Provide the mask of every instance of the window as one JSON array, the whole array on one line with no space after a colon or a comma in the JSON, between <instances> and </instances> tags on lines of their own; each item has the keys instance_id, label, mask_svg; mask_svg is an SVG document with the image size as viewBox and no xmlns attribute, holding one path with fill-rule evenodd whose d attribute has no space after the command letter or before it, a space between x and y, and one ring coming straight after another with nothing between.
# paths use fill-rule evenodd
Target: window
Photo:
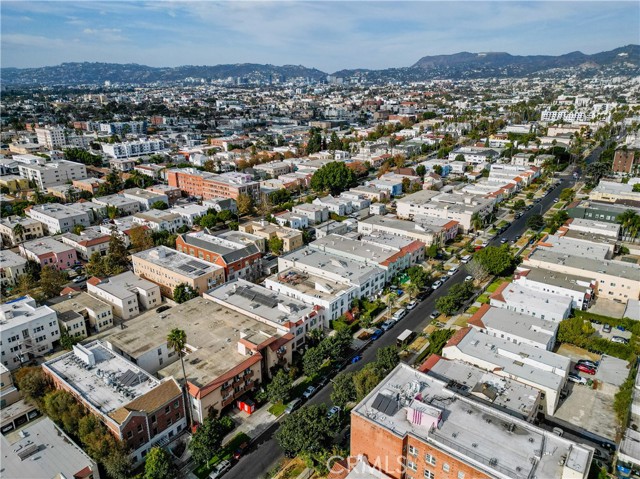
<instances>
[{"instance_id":1,"label":"window","mask_svg":"<svg viewBox=\"0 0 640 479\"><path fill-rule=\"evenodd\" d=\"M137 432L141 433L143 431L143 427L142 424L139 424L137 427Z\"/></svg>"},{"instance_id":2,"label":"window","mask_svg":"<svg viewBox=\"0 0 640 479\"><path fill-rule=\"evenodd\" d=\"M425 457L425 462L432 465L436 465L436 458L430 454L426 454Z\"/></svg>"},{"instance_id":3,"label":"window","mask_svg":"<svg viewBox=\"0 0 640 479\"><path fill-rule=\"evenodd\" d=\"M458 479L464 479L465 477L465 476L464 472L460 471L459 471L457 475Z\"/></svg>"},{"instance_id":4,"label":"window","mask_svg":"<svg viewBox=\"0 0 640 479\"><path fill-rule=\"evenodd\" d=\"M417 471L417 465L415 462L411 461L407 461L407 468L413 471Z\"/></svg>"},{"instance_id":5,"label":"window","mask_svg":"<svg viewBox=\"0 0 640 479\"><path fill-rule=\"evenodd\" d=\"M425 469L424 472L424 478L427 479L435 479L435 476L433 472Z\"/></svg>"},{"instance_id":6,"label":"window","mask_svg":"<svg viewBox=\"0 0 640 479\"><path fill-rule=\"evenodd\" d=\"M442 468L444 472L449 472L450 470L450 465L448 463L444 463Z\"/></svg>"},{"instance_id":7,"label":"window","mask_svg":"<svg viewBox=\"0 0 640 479\"><path fill-rule=\"evenodd\" d=\"M165 407L165 414L169 414L171 409L170 410L170 406L166 406L168 407Z\"/></svg>"},{"instance_id":8,"label":"window","mask_svg":"<svg viewBox=\"0 0 640 479\"><path fill-rule=\"evenodd\" d=\"M133 435L132 431L128 431L127 434L127 438L130 439L131 439Z\"/></svg>"},{"instance_id":9,"label":"window","mask_svg":"<svg viewBox=\"0 0 640 479\"><path fill-rule=\"evenodd\" d=\"M409 454L414 455L412 456L416 456L418 455L418 451L414 446L410 445L409 444L408 450Z\"/></svg>"},{"instance_id":10,"label":"window","mask_svg":"<svg viewBox=\"0 0 640 479\"><path fill-rule=\"evenodd\" d=\"M179 408L179 401L175 401L173 405L174 410L175 409Z\"/></svg>"}]
</instances>

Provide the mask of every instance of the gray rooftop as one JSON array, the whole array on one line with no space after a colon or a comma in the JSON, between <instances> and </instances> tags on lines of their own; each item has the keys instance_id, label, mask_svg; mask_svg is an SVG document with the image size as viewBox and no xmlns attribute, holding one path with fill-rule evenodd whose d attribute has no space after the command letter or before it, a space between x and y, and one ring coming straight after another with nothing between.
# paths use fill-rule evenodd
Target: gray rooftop
<instances>
[{"instance_id":1,"label":"gray rooftop","mask_svg":"<svg viewBox=\"0 0 640 479\"><path fill-rule=\"evenodd\" d=\"M170 210L164 210L150 209L143 212L134 213L133 217L143 219L141 220L157 223L161 222L166 221L170 222L179 218L181 218L181 216L174 212Z\"/></svg>"},{"instance_id":2,"label":"gray rooftop","mask_svg":"<svg viewBox=\"0 0 640 479\"><path fill-rule=\"evenodd\" d=\"M313 307L303 302L268 289L264 287L244 280L239 279L206 292L206 297L238 309L251 316L260 316L277 327L290 322L294 323L299 319L309 315L314 311Z\"/></svg>"},{"instance_id":3,"label":"gray rooftop","mask_svg":"<svg viewBox=\"0 0 640 479\"><path fill-rule=\"evenodd\" d=\"M211 272L222 269L222 267L205 261L201 259L196 259L192 256L182 253L165 246L159 246L132 255L132 257L137 257L184 276L194 279Z\"/></svg>"},{"instance_id":4,"label":"gray rooftop","mask_svg":"<svg viewBox=\"0 0 640 479\"><path fill-rule=\"evenodd\" d=\"M189 382L201 388L249 358L237 352L237 343L243 334L245 339L259 343L279 334L276 329L238 312L202 298L198 297L158 314L154 311L149 311L127 322L127 328L113 333L105 339L132 357L136 358L166 343L168 333L175 328L183 329L187 335L187 349L190 351L185 358L185 368ZM183 378L179 360L161 370L158 374L163 377L173 376L177 378Z\"/></svg>"},{"instance_id":5,"label":"gray rooftop","mask_svg":"<svg viewBox=\"0 0 640 479\"><path fill-rule=\"evenodd\" d=\"M58 313L61 313L67 311L81 311L87 309L98 312L106 311L107 310L112 311L112 306L87 293L75 291L66 295L54 297L48 301L49 306Z\"/></svg>"},{"instance_id":6,"label":"gray rooftop","mask_svg":"<svg viewBox=\"0 0 640 479\"><path fill-rule=\"evenodd\" d=\"M565 236L555 235L548 235L542 242L542 247L551 249L556 253L574 256L604 260L609 253L609 248L608 244L605 245L591 242L586 239L581 240Z\"/></svg>"},{"instance_id":7,"label":"gray rooftop","mask_svg":"<svg viewBox=\"0 0 640 479\"><path fill-rule=\"evenodd\" d=\"M279 271L279 273L269 276L267 280L287 286L296 290L303 294L330 301L346 292L353 287L346 282L333 281L316 275L305 272L297 268L288 268Z\"/></svg>"},{"instance_id":8,"label":"gray rooftop","mask_svg":"<svg viewBox=\"0 0 640 479\"><path fill-rule=\"evenodd\" d=\"M74 350L46 362L45 366L66 382L90 404L104 414L107 415L154 389L161 382L123 357L110 350L100 341L94 341L80 346L74 346ZM86 356L94 359L86 362Z\"/></svg>"},{"instance_id":9,"label":"gray rooftop","mask_svg":"<svg viewBox=\"0 0 640 479\"><path fill-rule=\"evenodd\" d=\"M600 273L640 281L640 265L632 263L612 260L601 260L588 257L571 256L554 251L549 248L535 248L529 255L530 259L548 263L559 264L574 268L583 270L586 274L593 273Z\"/></svg>"},{"instance_id":10,"label":"gray rooftop","mask_svg":"<svg viewBox=\"0 0 640 479\"><path fill-rule=\"evenodd\" d=\"M10 268L19 266L23 265L27 263L26 259L10 250L2 250L0 253L0 268Z\"/></svg>"},{"instance_id":11,"label":"gray rooftop","mask_svg":"<svg viewBox=\"0 0 640 479\"><path fill-rule=\"evenodd\" d=\"M84 214L84 211L78 208L73 205L68 205L56 203L47 203L49 204L36 205L32 206L30 210L31 211L37 212L55 219L63 219L75 216Z\"/></svg>"},{"instance_id":12,"label":"gray rooftop","mask_svg":"<svg viewBox=\"0 0 640 479\"><path fill-rule=\"evenodd\" d=\"M633 186L634 185L601 180L598 185L591 191L594 193L608 194L619 195L627 195L633 193ZM640 202L640 193L638 193L638 199Z\"/></svg>"},{"instance_id":13,"label":"gray rooftop","mask_svg":"<svg viewBox=\"0 0 640 479\"><path fill-rule=\"evenodd\" d=\"M228 263L234 262L251 255L260 253L258 248L254 243L246 244L236 242L209 234L206 230L182 235L183 239L186 243L220 255Z\"/></svg>"},{"instance_id":14,"label":"gray rooftop","mask_svg":"<svg viewBox=\"0 0 640 479\"><path fill-rule=\"evenodd\" d=\"M508 335L512 335L541 344L548 344L551 339L555 336L558 328L558 323L503 308L490 307L482 316L478 318L485 328L503 332Z\"/></svg>"},{"instance_id":15,"label":"gray rooftop","mask_svg":"<svg viewBox=\"0 0 640 479\"><path fill-rule=\"evenodd\" d=\"M51 237L43 237L34 240L25 242L21 244L21 247L30 252L39 256L45 254L54 253L58 254L72 250L72 247L54 239Z\"/></svg>"},{"instance_id":16,"label":"gray rooftop","mask_svg":"<svg viewBox=\"0 0 640 479\"><path fill-rule=\"evenodd\" d=\"M26 425L18 432L16 431L2 437L2 477L11 478L49 479L61 476L68 478L73 478L75 474L87 467L95 468L95 464L79 446L75 443L47 417L43 417Z\"/></svg>"},{"instance_id":17,"label":"gray rooftop","mask_svg":"<svg viewBox=\"0 0 640 479\"><path fill-rule=\"evenodd\" d=\"M94 202L99 204L118 207L122 207L134 204L139 204L136 200L128 198L120 194L115 194L99 197L94 199Z\"/></svg>"},{"instance_id":18,"label":"gray rooftop","mask_svg":"<svg viewBox=\"0 0 640 479\"><path fill-rule=\"evenodd\" d=\"M568 297L550 293L530 289L516 283L509 283L500 293L505 303L522 309L526 308L528 309L535 308L542 316L546 313L563 313L571 308L572 299ZM491 299L500 301L499 297ZM536 326L543 327L543 323Z\"/></svg>"},{"instance_id":19,"label":"gray rooftop","mask_svg":"<svg viewBox=\"0 0 640 479\"><path fill-rule=\"evenodd\" d=\"M371 421L398 437L415 436L428 443L455 456L492 477L508 479L523 479L531 477L548 478L558 478L572 471L574 477L586 477L590 466L592 450L550 433L519 419L454 393L446 388L446 383L415 370L405 364L400 364L353 409L352 413ZM415 421L414 417L420 417L420 421Z\"/></svg>"},{"instance_id":20,"label":"gray rooftop","mask_svg":"<svg viewBox=\"0 0 640 479\"><path fill-rule=\"evenodd\" d=\"M143 290L158 288L158 286L154 283L137 276L131 271L127 271L118 275L107 278L101 281L96 287L118 298L125 298L131 296L139 288Z\"/></svg>"},{"instance_id":21,"label":"gray rooftop","mask_svg":"<svg viewBox=\"0 0 640 479\"><path fill-rule=\"evenodd\" d=\"M506 374L510 374L517 378L522 378L534 384L539 384L547 388L559 390L564 386L564 377L570 369L570 359L546 350L523 344L516 344L508 340L487 335L471 327L456 347L466 355L494 365L502 370ZM443 353L446 357L446 349L453 346L446 346Z\"/></svg>"},{"instance_id":22,"label":"gray rooftop","mask_svg":"<svg viewBox=\"0 0 640 479\"><path fill-rule=\"evenodd\" d=\"M380 264L396 254L399 251L395 248L380 244L364 243L360 241L343 236L334 234L330 234L322 238L316 240L309 244L310 247L327 253L336 252L338 256L356 257L368 264Z\"/></svg>"},{"instance_id":23,"label":"gray rooftop","mask_svg":"<svg viewBox=\"0 0 640 479\"><path fill-rule=\"evenodd\" d=\"M592 283L593 279L586 277L568 274L560 273L540 268L525 266L521 268L528 270L526 278L532 282L543 283L579 292L584 294L589 289L588 285ZM586 283L586 285L581 285L578 283Z\"/></svg>"},{"instance_id":24,"label":"gray rooftop","mask_svg":"<svg viewBox=\"0 0 640 479\"><path fill-rule=\"evenodd\" d=\"M32 297L27 295L5 303L0 306L0 325L3 329L12 328L32 321L51 314L54 319L56 314L54 310L47 306L38 306L36 302Z\"/></svg>"}]
</instances>

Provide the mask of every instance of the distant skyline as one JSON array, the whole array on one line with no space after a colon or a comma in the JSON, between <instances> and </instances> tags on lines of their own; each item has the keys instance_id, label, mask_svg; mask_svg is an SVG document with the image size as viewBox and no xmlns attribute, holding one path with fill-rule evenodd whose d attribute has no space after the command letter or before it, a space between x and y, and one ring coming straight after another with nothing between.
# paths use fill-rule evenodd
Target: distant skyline
<instances>
[{"instance_id":1,"label":"distant skyline","mask_svg":"<svg viewBox=\"0 0 640 479\"><path fill-rule=\"evenodd\" d=\"M84 62L137 63L152 66L209 65L232 63L293 64L314 67L329 73L343 69L362 68L375 69L410 66L423 56L469 52L503 51L515 55L558 55L578 50L590 55L640 41L640 2L578 1L552 2L474 1L470 2L294 1L180 1L124 2L3 0L0 5L1 23L1 67L23 67L56 65L65 62Z\"/></svg>"}]
</instances>

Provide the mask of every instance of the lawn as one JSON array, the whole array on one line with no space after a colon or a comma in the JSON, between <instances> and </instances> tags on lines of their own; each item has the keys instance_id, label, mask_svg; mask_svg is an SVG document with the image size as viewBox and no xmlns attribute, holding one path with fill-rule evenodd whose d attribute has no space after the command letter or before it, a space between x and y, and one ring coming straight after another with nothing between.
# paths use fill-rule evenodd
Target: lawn
<instances>
[{"instance_id":1,"label":"lawn","mask_svg":"<svg viewBox=\"0 0 640 479\"><path fill-rule=\"evenodd\" d=\"M471 307L467 309L466 313L471 314L473 314L479 310L479 307L475 306L471 306Z\"/></svg>"},{"instance_id":2,"label":"lawn","mask_svg":"<svg viewBox=\"0 0 640 479\"><path fill-rule=\"evenodd\" d=\"M305 470L306 466L304 462L300 458L295 458L288 463L282 467L281 471L274 477L277 479L295 479Z\"/></svg>"},{"instance_id":3,"label":"lawn","mask_svg":"<svg viewBox=\"0 0 640 479\"><path fill-rule=\"evenodd\" d=\"M197 468L194 472L199 479L206 479L213 467L223 460L227 460L231 458L234 451L242 444L251 440L246 434L241 432L235 436L224 446L206 463Z\"/></svg>"},{"instance_id":4,"label":"lawn","mask_svg":"<svg viewBox=\"0 0 640 479\"><path fill-rule=\"evenodd\" d=\"M454 325L461 327L466 327L470 318L470 316L466 314L462 314L454 321Z\"/></svg>"},{"instance_id":5,"label":"lawn","mask_svg":"<svg viewBox=\"0 0 640 479\"><path fill-rule=\"evenodd\" d=\"M489 298L489 294L485 293L484 293L475 300L483 304L488 304L490 300Z\"/></svg>"},{"instance_id":6,"label":"lawn","mask_svg":"<svg viewBox=\"0 0 640 479\"><path fill-rule=\"evenodd\" d=\"M277 417L284 413L284 411L286 408L286 404L280 403L276 403L271 406L268 410L270 413Z\"/></svg>"},{"instance_id":7,"label":"lawn","mask_svg":"<svg viewBox=\"0 0 640 479\"><path fill-rule=\"evenodd\" d=\"M500 278L496 280L491 284L487 287L486 292L491 293L495 292L498 288L505 280L506 279Z\"/></svg>"}]
</instances>

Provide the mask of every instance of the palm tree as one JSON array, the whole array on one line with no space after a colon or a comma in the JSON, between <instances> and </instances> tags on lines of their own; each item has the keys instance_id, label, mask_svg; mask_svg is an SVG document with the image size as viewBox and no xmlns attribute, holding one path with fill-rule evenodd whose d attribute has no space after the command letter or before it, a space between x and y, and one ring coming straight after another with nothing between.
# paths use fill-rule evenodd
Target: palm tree
<instances>
[{"instance_id":1,"label":"palm tree","mask_svg":"<svg viewBox=\"0 0 640 479\"><path fill-rule=\"evenodd\" d=\"M409 296L409 300L411 301L412 299L416 297L420 290L416 284L410 283L405 289Z\"/></svg>"},{"instance_id":2,"label":"palm tree","mask_svg":"<svg viewBox=\"0 0 640 479\"><path fill-rule=\"evenodd\" d=\"M636 237L640 228L640 217L637 213L632 210L627 210L620 214L617 219L617 222L621 224L622 230L622 237L623 239L627 237L634 238Z\"/></svg>"},{"instance_id":3,"label":"palm tree","mask_svg":"<svg viewBox=\"0 0 640 479\"><path fill-rule=\"evenodd\" d=\"M398 298L398 294L395 292L390 292L387 296L387 303L388 311L389 317L391 312L391 311L396 302Z\"/></svg>"},{"instance_id":4,"label":"palm tree","mask_svg":"<svg viewBox=\"0 0 640 479\"><path fill-rule=\"evenodd\" d=\"M474 212L471 218L471 227L476 231L480 230L483 226L484 223L482 218L479 214L478 212Z\"/></svg>"},{"instance_id":5,"label":"palm tree","mask_svg":"<svg viewBox=\"0 0 640 479\"><path fill-rule=\"evenodd\" d=\"M18 223L12 228L12 229L14 236L16 239L18 243L20 243L24 240L24 236L25 230L22 224Z\"/></svg>"},{"instance_id":6,"label":"palm tree","mask_svg":"<svg viewBox=\"0 0 640 479\"><path fill-rule=\"evenodd\" d=\"M191 422L190 405L186 399L187 382L187 378L184 363L184 351L187 340L187 336L185 331L178 328L173 328L167 336L167 347L177 352L180 357L184 380L183 387L183 393L185 393L185 409L188 418L190 429L191 427Z\"/></svg>"}]
</instances>

